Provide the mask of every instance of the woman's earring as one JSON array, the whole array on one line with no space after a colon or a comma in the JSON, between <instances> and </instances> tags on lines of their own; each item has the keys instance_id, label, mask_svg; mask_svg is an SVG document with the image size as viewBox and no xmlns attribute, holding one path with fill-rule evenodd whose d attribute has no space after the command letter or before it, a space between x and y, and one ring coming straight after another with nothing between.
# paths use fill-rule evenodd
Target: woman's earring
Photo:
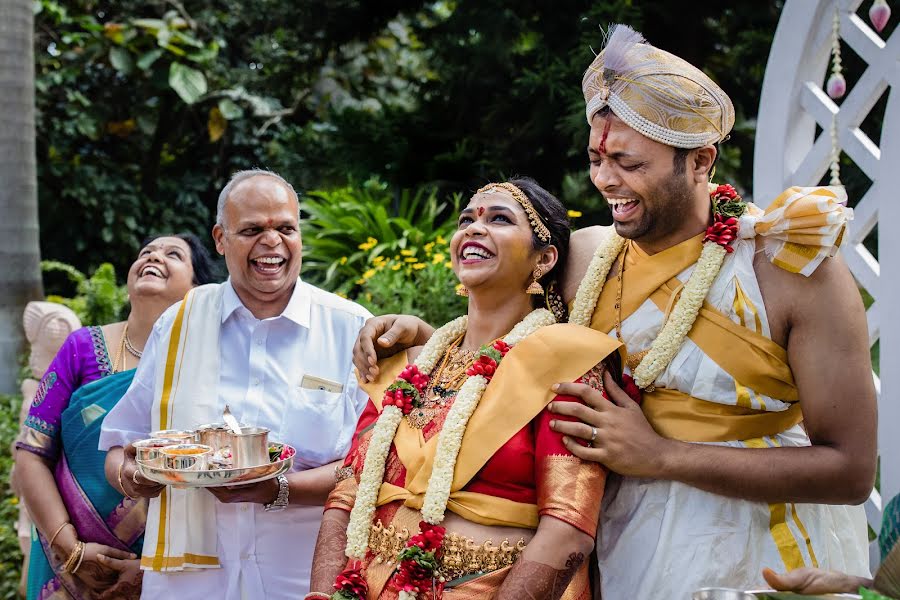
<instances>
[{"instance_id":1,"label":"woman's earring","mask_svg":"<svg viewBox=\"0 0 900 600\"><path fill-rule=\"evenodd\" d=\"M456 295L464 297L468 297L469 295L469 291L466 287L461 284L458 284L455 291Z\"/></svg>"},{"instance_id":2,"label":"woman's earring","mask_svg":"<svg viewBox=\"0 0 900 600\"><path fill-rule=\"evenodd\" d=\"M544 290L540 283L539 284L539 279L543 276L544 272L540 266L536 266L533 272L533 280L526 289L526 293L530 295L544 295Z\"/></svg>"}]
</instances>

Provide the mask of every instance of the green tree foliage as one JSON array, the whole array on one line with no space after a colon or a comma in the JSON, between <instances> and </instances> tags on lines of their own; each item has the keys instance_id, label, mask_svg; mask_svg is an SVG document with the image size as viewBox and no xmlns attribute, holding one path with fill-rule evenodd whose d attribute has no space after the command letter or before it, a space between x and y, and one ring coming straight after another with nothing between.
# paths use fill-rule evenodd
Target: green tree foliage
<instances>
[{"instance_id":1,"label":"green tree foliage","mask_svg":"<svg viewBox=\"0 0 900 600\"><path fill-rule=\"evenodd\" d=\"M762 76L782 1L674 4L662 0L556 1L457 0L364 2L360 0L259 1L211 0L178 3L159 0L75 1L39 0L36 38L41 223L43 255L87 270L106 260L123 272L143 235L187 229L207 239L217 193L232 171L257 165L280 171L301 190L338 188L376 176L394 190L433 186L443 194L461 191L465 196L485 182L519 173L531 175L585 215L580 224L602 223L609 213L586 178L586 131L580 87L583 71L602 42L602 27L620 20L641 29L651 42L703 66L733 97L739 118L732 139L723 146L718 176L749 192L754 122Z\"/></svg>"},{"instance_id":2,"label":"green tree foliage","mask_svg":"<svg viewBox=\"0 0 900 600\"><path fill-rule=\"evenodd\" d=\"M65 274L71 284L75 284L75 295L69 298L58 295L48 295L47 300L65 305L75 313L83 324L102 325L127 319L129 300L126 285L117 285L115 272L111 263L102 263L90 277L70 265L56 261L42 261L41 266L44 273L57 272Z\"/></svg>"},{"instance_id":3,"label":"green tree foliage","mask_svg":"<svg viewBox=\"0 0 900 600\"><path fill-rule=\"evenodd\" d=\"M443 252L456 222L447 216L457 213L460 202L460 196L453 196L444 202L439 202L436 191L422 187L416 192L404 190L395 195L379 180L369 180L361 186L350 186L329 190L311 191L301 203L304 250L303 276L344 294L355 294L358 279L377 257L388 256L421 247L438 239Z\"/></svg>"}]
</instances>

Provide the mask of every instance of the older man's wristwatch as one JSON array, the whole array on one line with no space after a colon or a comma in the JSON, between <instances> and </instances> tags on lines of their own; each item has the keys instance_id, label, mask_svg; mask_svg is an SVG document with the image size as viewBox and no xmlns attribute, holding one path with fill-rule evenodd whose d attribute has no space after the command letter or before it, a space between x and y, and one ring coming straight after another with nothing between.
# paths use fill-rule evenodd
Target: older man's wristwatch
<instances>
[{"instance_id":1,"label":"older man's wristwatch","mask_svg":"<svg viewBox=\"0 0 900 600\"><path fill-rule=\"evenodd\" d=\"M289 484L285 475L279 475L277 478L277 482L279 487L277 497L273 502L264 504L264 510L267 512L281 511L287 507L289 500Z\"/></svg>"}]
</instances>

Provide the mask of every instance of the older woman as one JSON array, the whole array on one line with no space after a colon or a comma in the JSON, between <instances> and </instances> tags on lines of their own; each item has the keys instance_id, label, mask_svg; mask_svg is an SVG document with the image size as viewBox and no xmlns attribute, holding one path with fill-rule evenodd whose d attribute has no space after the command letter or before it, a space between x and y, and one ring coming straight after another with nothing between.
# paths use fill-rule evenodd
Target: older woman
<instances>
[{"instance_id":1,"label":"older woman","mask_svg":"<svg viewBox=\"0 0 900 600\"><path fill-rule=\"evenodd\" d=\"M146 502L129 498L107 484L104 472L104 453L97 450L101 420L129 386L143 346L155 320L165 309L182 298L191 287L212 281L212 267L209 254L196 237L190 234L156 237L145 242L126 276L131 309L127 321L78 329L67 338L42 379L17 444L17 477L38 534L33 542L28 575L28 599L67 598L137 598L140 593L140 572L137 558L146 514Z\"/></svg>"},{"instance_id":2,"label":"older woman","mask_svg":"<svg viewBox=\"0 0 900 600\"><path fill-rule=\"evenodd\" d=\"M545 308L544 287L554 281L567 255L569 232L565 209L560 202L530 179L517 179L481 188L462 212L450 246L453 268L469 299L468 314L438 329L425 345L380 363L379 378L369 385L370 403L359 421L356 438L328 503L317 543L310 598L451 598L590 598L585 557L592 551L606 474L599 465L584 463L566 450L559 435L550 430L549 402L573 400L546 392L561 377L602 386L604 371L620 376L619 344L607 336L571 325L554 325L554 315Z\"/></svg>"}]
</instances>

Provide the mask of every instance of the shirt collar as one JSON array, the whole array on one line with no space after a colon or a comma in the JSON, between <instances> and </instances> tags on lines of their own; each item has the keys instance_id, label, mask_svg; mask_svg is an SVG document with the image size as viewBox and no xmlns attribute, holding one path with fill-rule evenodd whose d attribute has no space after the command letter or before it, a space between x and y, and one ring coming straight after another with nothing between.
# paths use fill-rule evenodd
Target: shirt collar
<instances>
[{"instance_id":1,"label":"shirt collar","mask_svg":"<svg viewBox=\"0 0 900 600\"><path fill-rule=\"evenodd\" d=\"M307 285L298 279L288 303L282 313L277 318L283 317L301 326L309 328L310 324L311 300L310 293ZM245 307L234 289L230 277L225 283L221 319L222 324L238 309L244 309L249 316L253 314Z\"/></svg>"}]
</instances>

